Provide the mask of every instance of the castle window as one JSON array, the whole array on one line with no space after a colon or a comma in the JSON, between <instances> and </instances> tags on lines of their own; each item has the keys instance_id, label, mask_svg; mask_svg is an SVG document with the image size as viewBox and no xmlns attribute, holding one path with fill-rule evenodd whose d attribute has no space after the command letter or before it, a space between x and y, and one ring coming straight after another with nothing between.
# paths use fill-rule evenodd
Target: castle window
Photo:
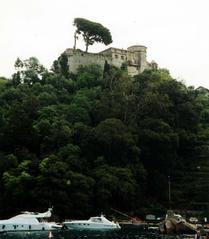
<instances>
[{"instance_id":1,"label":"castle window","mask_svg":"<svg viewBox=\"0 0 209 239\"><path fill-rule=\"evenodd\" d=\"M124 56L121 56L121 59L124 60Z\"/></svg>"},{"instance_id":2,"label":"castle window","mask_svg":"<svg viewBox=\"0 0 209 239\"><path fill-rule=\"evenodd\" d=\"M118 55L115 55L115 58L118 58Z\"/></svg>"}]
</instances>

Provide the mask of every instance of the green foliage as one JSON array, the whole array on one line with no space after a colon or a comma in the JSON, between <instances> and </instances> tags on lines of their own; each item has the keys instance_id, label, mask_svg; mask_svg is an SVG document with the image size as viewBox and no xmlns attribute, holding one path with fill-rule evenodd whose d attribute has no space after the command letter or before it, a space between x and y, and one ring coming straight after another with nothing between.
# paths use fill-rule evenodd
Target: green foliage
<instances>
[{"instance_id":1,"label":"green foliage","mask_svg":"<svg viewBox=\"0 0 209 239\"><path fill-rule=\"evenodd\" d=\"M69 78L70 74L69 73L69 68L67 55L63 53L58 59L59 60L55 60L53 63L52 70L57 74L59 74L65 77L65 78Z\"/></svg>"},{"instance_id":2,"label":"green foliage","mask_svg":"<svg viewBox=\"0 0 209 239\"><path fill-rule=\"evenodd\" d=\"M21 61L18 57L14 65L17 72L13 74L12 78L12 82L15 87L21 83L25 83L29 85L31 85L33 84L41 81L43 76L47 71L39 62L39 60L35 57L30 57L30 58L23 61Z\"/></svg>"},{"instance_id":3,"label":"green foliage","mask_svg":"<svg viewBox=\"0 0 209 239\"><path fill-rule=\"evenodd\" d=\"M0 202L5 206L0 209L0 213L6 216L20 210L41 210L53 204L60 218L82 217L103 211L108 212L111 207L127 212L148 211L154 208L166 209L168 205L168 175L171 179L172 189L172 206L180 209L184 208L193 209L195 203L203 203L209 200L208 192L209 168L209 94L207 89L201 88L195 89L173 79L167 70L163 69L155 70L148 70L133 78L128 76L125 64L121 70L106 64L104 71L98 65L91 65L79 68L77 74L73 76L68 73L68 67L66 58L63 54L53 65L53 71L46 70L36 58L30 58L24 62L19 59L15 62L16 71L11 80L0 78Z\"/></svg>"},{"instance_id":4,"label":"green foliage","mask_svg":"<svg viewBox=\"0 0 209 239\"><path fill-rule=\"evenodd\" d=\"M89 45L93 45L94 42L100 42L105 44L106 45L112 43L112 38L111 34L109 30L99 23L93 22L83 18L75 18L74 20L74 24L76 27L76 34L82 34L84 40L86 44L86 52L88 51L88 47Z\"/></svg>"},{"instance_id":5,"label":"green foliage","mask_svg":"<svg viewBox=\"0 0 209 239\"><path fill-rule=\"evenodd\" d=\"M102 70L100 66L95 64L91 64L93 65L85 66L81 66L78 68L78 72L77 83L78 88L83 88L88 87L86 88L91 88L95 86L101 85L102 77Z\"/></svg>"},{"instance_id":6,"label":"green foliage","mask_svg":"<svg viewBox=\"0 0 209 239\"><path fill-rule=\"evenodd\" d=\"M8 84L8 80L4 77L0 77L0 90L4 88L2 87L4 87L7 82Z\"/></svg>"},{"instance_id":7,"label":"green foliage","mask_svg":"<svg viewBox=\"0 0 209 239\"><path fill-rule=\"evenodd\" d=\"M137 153L140 152L136 150L135 144L133 136L128 129L126 125L124 125L119 119L115 119L113 118L111 119L107 119L98 124L94 131L95 139L95 144L97 141L97 146L98 154L102 154L106 156L112 163L118 165L118 166L130 163L134 159L138 156Z\"/></svg>"}]
</instances>

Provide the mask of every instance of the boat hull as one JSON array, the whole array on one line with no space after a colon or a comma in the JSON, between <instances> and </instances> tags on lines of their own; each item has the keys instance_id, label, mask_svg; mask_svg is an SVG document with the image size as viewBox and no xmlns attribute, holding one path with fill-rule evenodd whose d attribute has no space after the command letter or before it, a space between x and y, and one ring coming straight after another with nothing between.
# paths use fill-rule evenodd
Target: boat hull
<instances>
[{"instance_id":1,"label":"boat hull","mask_svg":"<svg viewBox=\"0 0 209 239\"><path fill-rule=\"evenodd\" d=\"M39 224L19 224L13 223L11 224L0 224L0 232L7 232L28 231L50 231L57 230L61 229L61 225L60 227L56 225L46 224L47 223Z\"/></svg>"},{"instance_id":2,"label":"boat hull","mask_svg":"<svg viewBox=\"0 0 209 239\"><path fill-rule=\"evenodd\" d=\"M98 224L98 225L87 223L72 223L68 222L70 223L65 222L64 225L67 229L82 230L117 230L121 228L114 225L108 225Z\"/></svg>"}]
</instances>

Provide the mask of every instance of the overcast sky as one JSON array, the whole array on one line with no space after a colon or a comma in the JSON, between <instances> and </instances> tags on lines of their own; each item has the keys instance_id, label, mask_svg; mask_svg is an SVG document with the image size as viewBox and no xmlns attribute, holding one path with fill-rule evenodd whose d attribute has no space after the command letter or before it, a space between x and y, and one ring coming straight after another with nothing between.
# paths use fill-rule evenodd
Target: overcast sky
<instances>
[{"instance_id":1,"label":"overcast sky","mask_svg":"<svg viewBox=\"0 0 209 239\"><path fill-rule=\"evenodd\" d=\"M14 62L18 56L23 60L33 56L37 57L45 67L50 68L54 60L67 48L73 47L73 38L74 28L72 23L74 18L79 17L86 18L90 20L98 22L110 29L113 38L113 42L110 46L125 49L134 44L139 44L147 46L147 56L149 61L154 60L158 63L160 67L169 69L173 77L179 80L183 80L187 85L202 86L209 88L209 0L0 0L0 76L10 77L14 71ZM91 52L97 52L109 47L101 44L96 44L88 49ZM84 50L85 48L84 43L80 39L78 47Z\"/></svg>"}]
</instances>

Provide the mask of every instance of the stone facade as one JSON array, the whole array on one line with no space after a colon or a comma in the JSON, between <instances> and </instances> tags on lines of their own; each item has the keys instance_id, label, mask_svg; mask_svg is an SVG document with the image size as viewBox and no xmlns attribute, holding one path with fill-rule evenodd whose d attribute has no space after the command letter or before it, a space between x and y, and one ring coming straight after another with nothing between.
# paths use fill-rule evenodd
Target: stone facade
<instances>
[{"instance_id":1,"label":"stone facade","mask_svg":"<svg viewBox=\"0 0 209 239\"><path fill-rule=\"evenodd\" d=\"M113 65L119 68L125 63L127 66L128 70L128 74L132 76L136 75L142 72L146 69L155 69L157 68L157 64L153 61L151 63L147 62L146 56L146 52L147 48L144 46L136 45L128 48L127 50L115 48L109 48L101 52L97 53L87 53L80 50L75 50L71 48L67 49L63 52L67 55L70 72L75 73L76 73L79 66L84 65L82 66L93 64L99 64L103 69L106 61L109 65Z\"/></svg>"}]
</instances>

